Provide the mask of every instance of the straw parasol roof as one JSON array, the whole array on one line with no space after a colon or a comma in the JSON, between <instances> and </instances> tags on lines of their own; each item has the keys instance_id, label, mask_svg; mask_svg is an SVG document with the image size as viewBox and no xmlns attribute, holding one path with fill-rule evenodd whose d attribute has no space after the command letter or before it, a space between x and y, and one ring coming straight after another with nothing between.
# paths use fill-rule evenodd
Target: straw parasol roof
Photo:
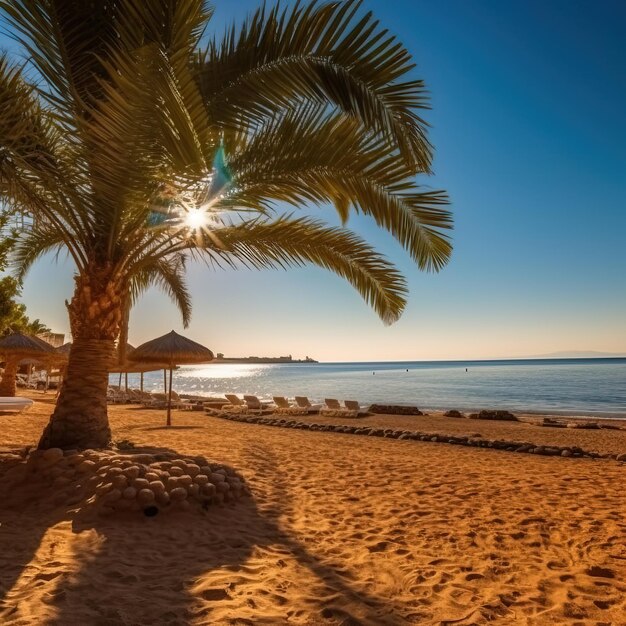
<instances>
[{"instance_id":1,"label":"straw parasol roof","mask_svg":"<svg viewBox=\"0 0 626 626\"><path fill-rule=\"evenodd\" d=\"M0 395L11 397L15 396L15 375L19 366L19 361L23 359L35 359L50 362L55 358L56 354L54 349L51 345L35 336L18 333L14 333L0 339L0 353L1 357L5 362L5 367L0 384Z\"/></svg>"},{"instance_id":2,"label":"straw parasol roof","mask_svg":"<svg viewBox=\"0 0 626 626\"><path fill-rule=\"evenodd\" d=\"M166 363L169 370L169 387L167 407L167 426L171 426L172 371L177 364L186 364L205 363L214 359L212 351L200 344L178 334L173 330L167 334L142 344L129 355L129 362L151 362Z\"/></svg>"},{"instance_id":3,"label":"straw parasol roof","mask_svg":"<svg viewBox=\"0 0 626 626\"><path fill-rule=\"evenodd\" d=\"M21 359L30 357L39 358L54 357L56 351L51 345L35 336L18 333L13 333L1 339L0 340L0 355L6 357L10 356Z\"/></svg>"},{"instance_id":4,"label":"straw parasol roof","mask_svg":"<svg viewBox=\"0 0 626 626\"><path fill-rule=\"evenodd\" d=\"M167 368L182 364L206 363L214 359L212 351L200 344L178 334L173 330L167 334L147 342L136 348L129 356L129 362L152 362L167 363Z\"/></svg>"}]
</instances>

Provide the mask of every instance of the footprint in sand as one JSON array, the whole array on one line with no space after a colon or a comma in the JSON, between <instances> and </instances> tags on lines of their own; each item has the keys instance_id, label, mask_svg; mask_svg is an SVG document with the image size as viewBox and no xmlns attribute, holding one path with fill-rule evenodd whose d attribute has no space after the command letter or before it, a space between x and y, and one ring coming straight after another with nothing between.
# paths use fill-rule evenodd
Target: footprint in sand
<instances>
[{"instance_id":1,"label":"footprint in sand","mask_svg":"<svg viewBox=\"0 0 626 626\"><path fill-rule=\"evenodd\" d=\"M389 544L387 541L382 541L378 542L372 546L368 546L369 553L370 552L380 552L386 550Z\"/></svg>"},{"instance_id":2,"label":"footprint in sand","mask_svg":"<svg viewBox=\"0 0 626 626\"><path fill-rule=\"evenodd\" d=\"M595 577L607 578L611 579L615 578L615 572L608 568L604 568L598 565L589 567L586 571L585 569L585 573L590 576Z\"/></svg>"},{"instance_id":3,"label":"footprint in sand","mask_svg":"<svg viewBox=\"0 0 626 626\"><path fill-rule=\"evenodd\" d=\"M55 572L46 573L44 572L40 572L34 576L34 580L37 581L41 580L44 581L50 581L56 578L62 574L63 573L59 571L55 571Z\"/></svg>"},{"instance_id":4,"label":"footprint in sand","mask_svg":"<svg viewBox=\"0 0 626 626\"><path fill-rule=\"evenodd\" d=\"M200 595L204 600L211 601L218 601L223 600L231 598L230 597L227 590L222 588L211 588L213 589L208 589L201 592Z\"/></svg>"}]
</instances>

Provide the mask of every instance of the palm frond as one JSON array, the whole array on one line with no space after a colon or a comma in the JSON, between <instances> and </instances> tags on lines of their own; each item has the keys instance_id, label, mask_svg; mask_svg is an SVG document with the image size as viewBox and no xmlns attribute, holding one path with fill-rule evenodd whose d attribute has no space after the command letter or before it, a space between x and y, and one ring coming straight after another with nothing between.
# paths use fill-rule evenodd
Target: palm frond
<instances>
[{"instance_id":1,"label":"palm frond","mask_svg":"<svg viewBox=\"0 0 626 626\"><path fill-rule=\"evenodd\" d=\"M0 7L9 25L9 31L26 52L30 61L40 80L40 93L55 109L60 120L75 130L89 109L93 100L98 98L101 88L101 81L107 75L101 63L109 49L115 45L117 38L115 23L120 3L61 0L0 0Z\"/></svg>"},{"instance_id":2,"label":"palm frond","mask_svg":"<svg viewBox=\"0 0 626 626\"><path fill-rule=\"evenodd\" d=\"M347 221L350 209L371 216L381 228L388 230L408 251L421 269L438 270L447 262L452 250L448 238L442 231L452 228L451 214L444 207L448 202L444 192L421 190L415 183L410 169L394 154L389 143L379 136L367 132L358 121L327 110L309 106L292 111L266 125L252 136L238 139L230 162L237 175L236 189L221 205L226 206L267 207L276 201L287 202L297 206L307 202L316 204L331 203L335 205L343 222Z\"/></svg>"},{"instance_id":3,"label":"palm frond","mask_svg":"<svg viewBox=\"0 0 626 626\"><path fill-rule=\"evenodd\" d=\"M67 159L63 135L55 125L48 111L43 109L32 86L25 82L21 68L12 65L3 56L0 60L0 193L13 207L42 217L63 232L64 241L79 267L84 258L77 243L81 236L89 231L88 216L76 207L80 202L80 185L74 176L75 171Z\"/></svg>"},{"instance_id":4,"label":"palm frond","mask_svg":"<svg viewBox=\"0 0 626 626\"><path fill-rule=\"evenodd\" d=\"M64 239L58 229L49 225L39 223L31 230L23 230L17 235L13 245L10 259L13 270L19 281L23 280L33 264L45 254L51 251L60 252L64 246Z\"/></svg>"},{"instance_id":5,"label":"palm frond","mask_svg":"<svg viewBox=\"0 0 626 626\"><path fill-rule=\"evenodd\" d=\"M293 218L289 216L282 216L275 220L257 219L215 230L200 243L192 239L187 246L216 260L225 260L230 263L235 262L252 269L271 268L287 268L310 263L331 271L346 279L375 311L386 324L391 324L399 318L406 304L407 287L404 278L392 264L358 236L344 228L332 228L319 221L308 218Z\"/></svg>"},{"instance_id":6,"label":"palm frond","mask_svg":"<svg viewBox=\"0 0 626 626\"><path fill-rule=\"evenodd\" d=\"M406 78L414 66L409 52L373 18L371 12L356 18L362 0L347 0L343 2L297 4L284 10L278 4L274 9L259 8L237 32L234 26L220 43L214 39L196 61L195 71L211 119L224 128L252 129L261 121L293 105L294 100L301 100L332 103L351 115L359 117L366 126L383 134L399 148L403 157L415 171L429 172L433 149L425 136L427 125L417 112L429 107L422 80Z\"/></svg>"},{"instance_id":7,"label":"palm frond","mask_svg":"<svg viewBox=\"0 0 626 626\"><path fill-rule=\"evenodd\" d=\"M138 266L131 275L131 304L134 305L142 294L151 286L155 286L165 293L176 305L180 311L184 327L190 323L192 310L191 297L185 282L185 257L181 254L176 254L167 258L156 258Z\"/></svg>"}]
</instances>

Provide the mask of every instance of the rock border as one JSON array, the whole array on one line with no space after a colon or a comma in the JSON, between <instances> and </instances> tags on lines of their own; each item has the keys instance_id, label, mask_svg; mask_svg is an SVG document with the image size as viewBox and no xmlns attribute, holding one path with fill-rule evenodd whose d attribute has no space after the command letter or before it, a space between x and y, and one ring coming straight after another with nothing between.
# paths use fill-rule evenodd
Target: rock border
<instances>
[{"instance_id":1,"label":"rock border","mask_svg":"<svg viewBox=\"0 0 626 626\"><path fill-rule=\"evenodd\" d=\"M234 501L249 495L250 491L242 475L229 466L209 461L203 456L182 456L174 452L156 450L152 448L139 448L129 452L118 450L66 450L51 448L46 450L12 449L0 449L0 461L6 468L2 478L13 489L36 484L54 491L56 505L76 505L76 512L82 513L93 511L102 516L125 512L141 513L149 517L172 511L206 510L209 506Z\"/></svg>"},{"instance_id":2,"label":"rock border","mask_svg":"<svg viewBox=\"0 0 626 626\"><path fill-rule=\"evenodd\" d=\"M393 439L436 442L474 447L489 448L510 452L527 453L545 456L558 456L566 458L610 459L626 463L626 453L619 454L603 453L585 450L577 446L550 446L527 442L485 439L472 436L458 436L435 433L426 433L418 431L397 430L377 427L310 423L273 417L243 415L213 411L208 415L231 421L294 429L380 437Z\"/></svg>"}]
</instances>

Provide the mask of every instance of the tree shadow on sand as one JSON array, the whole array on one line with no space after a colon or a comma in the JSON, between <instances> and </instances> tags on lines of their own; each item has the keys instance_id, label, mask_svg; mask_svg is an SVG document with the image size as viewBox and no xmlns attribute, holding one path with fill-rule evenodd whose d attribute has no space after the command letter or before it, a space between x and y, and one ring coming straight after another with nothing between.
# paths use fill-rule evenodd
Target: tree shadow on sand
<instances>
[{"instance_id":1,"label":"tree shadow on sand","mask_svg":"<svg viewBox=\"0 0 626 626\"><path fill-rule=\"evenodd\" d=\"M278 507L259 507L252 496L235 502L211 507L204 513L164 513L151 518L131 514L102 518L92 515L75 515L72 521L72 531L77 534L71 572L64 571L56 579L47 601L56 614L52 624L152 624L231 623L236 624L283 623L292 618L307 617L316 623L357 624L402 624L403 620L384 599L373 597L350 583L349 572L323 562L281 527L279 520L290 505L288 490L279 483L279 472L265 450L250 450L252 456L263 455L264 468L275 470L272 501L281 503ZM11 526L23 522L19 549L12 549L10 568L0 573L1 589L9 591L33 557L47 528L68 518L68 509L60 506L54 512L42 505L50 496L33 493L27 508L9 517ZM304 576L307 582L297 592L306 596L297 609L290 607L288 597L291 581ZM9 605L0 614L0 619L8 619L17 609L10 597Z\"/></svg>"},{"instance_id":2,"label":"tree shadow on sand","mask_svg":"<svg viewBox=\"0 0 626 626\"><path fill-rule=\"evenodd\" d=\"M15 611L16 606L7 602L7 596L29 564L39 548L42 539L47 530L67 518L66 508L57 506L51 506L51 499L48 494L43 492L41 484L32 485L23 482L15 472L16 468L3 462L0 466L0 564L0 622L5 623Z\"/></svg>"}]
</instances>

